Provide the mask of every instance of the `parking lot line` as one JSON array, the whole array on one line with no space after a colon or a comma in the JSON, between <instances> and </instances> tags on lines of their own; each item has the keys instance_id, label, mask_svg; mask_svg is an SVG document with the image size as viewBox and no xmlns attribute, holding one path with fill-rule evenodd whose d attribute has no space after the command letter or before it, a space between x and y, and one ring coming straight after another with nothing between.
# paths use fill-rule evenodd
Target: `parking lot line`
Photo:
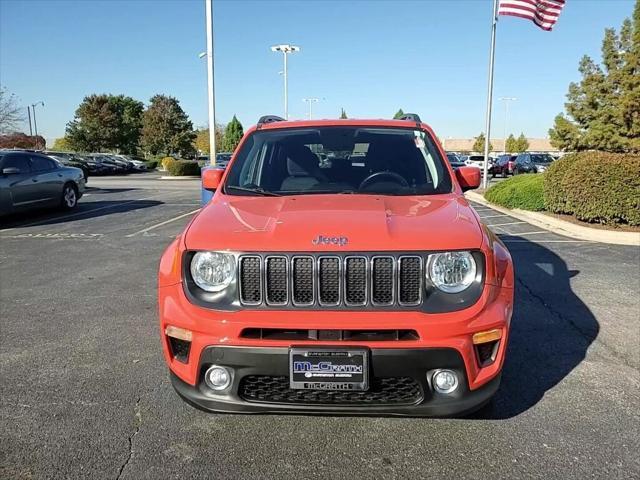
<instances>
[{"instance_id":1,"label":"parking lot line","mask_svg":"<svg viewBox=\"0 0 640 480\"><path fill-rule=\"evenodd\" d=\"M150 231L162 226L178 220L193 214L199 211L201 209L197 209L186 213L162 222L151 226L141 230L125 236L127 238L136 236Z\"/></svg>"},{"instance_id":2,"label":"parking lot line","mask_svg":"<svg viewBox=\"0 0 640 480\"><path fill-rule=\"evenodd\" d=\"M511 225L522 224L527 222L521 221L515 221L517 222L512 222L497 224L492 224L486 225L489 227L498 227Z\"/></svg>"},{"instance_id":3,"label":"parking lot line","mask_svg":"<svg viewBox=\"0 0 640 480\"><path fill-rule=\"evenodd\" d=\"M98 211L115 208L133 203L146 201L162 195L161 194L139 199L135 199L119 203L96 208L57 217L49 218L35 222L10 228L4 229L1 231L5 232L21 228L29 227L47 223L53 221L64 220L75 217ZM181 192L173 192L164 195L171 195Z\"/></svg>"},{"instance_id":4,"label":"parking lot line","mask_svg":"<svg viewBox=\"0 0 640 480\"><path fill-rule=\"evenodd\" d=\"M494 218L506 216L510 216L506 214L499 214L497 215L484 216L480 216L481 219Z\"/></svg>"},{"instance_id":5,"label":"parking lot line","mask_svg":"<svg viewBox=\"0 0 640 480\"><path fill-rule=\"evenodd\" d=\"M507 235L516 236L529 235L547 233L551 233L551 232L544 230L538 231L522 232L518 232L510 233L512 232L507 232L504 230L502 230L506 232L505 234Z\"/></svg>"},{"instance_id":6,"label":"parking lot line","mask_svg":"<svg viewBox=\"0 0 640 480\"><path fill-rule=\"evenodd\" d=\"M590 244L597 243L592 241L582 240L554 240L536 239L534 243L581 243ZM503 243L523 243L532 244L532 241L528 240L509 239L505 239L501 238ZM519 234L510 234L516 236Z\"/></svg>"}]
</instances>

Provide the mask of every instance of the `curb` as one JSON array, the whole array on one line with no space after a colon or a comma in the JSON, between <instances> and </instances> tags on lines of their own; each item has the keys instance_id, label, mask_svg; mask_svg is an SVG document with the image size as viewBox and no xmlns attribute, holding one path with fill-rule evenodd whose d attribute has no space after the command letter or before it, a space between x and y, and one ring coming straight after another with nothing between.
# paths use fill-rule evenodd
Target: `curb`
<instances>
[{"instance_id":1,"label":"curb","mask_svg":"<svg viewBox=\"0 0 640 480\"><path fill-rule=\"evenodd\" d=\"M640 233L632 232L621 232L615 231L594 229L589 227L578 225L537 212L533 212L517 209L509 209L495 205L487 201L481 194L474 192L466 192L465 196L470 200L489 207L495 210L549 231L576 239L611 244L621 245L640 246Z\"/></svg>"},{"instance_id":2,"label":"curb","mask_svg":"<svg viewBox=\"0 0 640 480\"><path fill-rule=\"evenodd\" d=\"M191 180L198 179L198 180L202 177L198 176L162 176L158 178L161 180L170 180L174 181L178 180Z\"/></svg>"}]
</instances>

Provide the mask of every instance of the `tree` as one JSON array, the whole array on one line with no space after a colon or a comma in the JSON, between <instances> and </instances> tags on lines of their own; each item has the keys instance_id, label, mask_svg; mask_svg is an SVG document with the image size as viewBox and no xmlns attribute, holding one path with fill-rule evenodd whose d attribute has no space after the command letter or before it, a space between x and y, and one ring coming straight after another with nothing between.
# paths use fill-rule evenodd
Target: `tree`
<instances>
[{"instance_id":1,"label":"tree","mask_svg":"<svg viewBox=\"0 0 640 480\"><path fill-rule=\"evenodd\" d=\"M195 131L196 135L194 142L194 146L195 150L204 154L210 154L209 128L201 128ZM217 148L218 149L222 148L224 141L224 126L220 124L216 124L215 133L215 140Z\"/></svg>"},{"instance_id":2,"label":"tree","mask_svg":"<svg viewBox=\"0 0 640 480\"><path fill-rule=\"evenodd\" d=\"M551 145L559 149L572 151L579 150L582 133L577 125L568 119L562 114L558 114L555 118L553 128L549 130L550 140Z\"/></svg>"},{"instance_id":3,"label":"tree","mask_svg":"<svg viewBox=\"0 0 640 480\"><path fill-rule=\"evenodd\" d=\"M522 132L516 141L515 139L514 150L513 149L512 152L521 153L525 152L529 147L530 145L527 139Z\"/></svg>"},{"instance_id":4,"label":"tree","mask_svg":"<svg viewBox=\"0 0 640 480\"><path fill-rule=\"evenodd\" d=\"M108 150L113 150L124 153L135 153L140 139L142 121L143 103L125 95L94 94L84 98L82 102L77 109L73 120L67 124L65 136L68 140L71 148L80 151L89 151L96 152Z\"/></svg>"},{"instance_id":5,"label":"tree","mask_svg":"<svg viewBox=\"0 0 640 480\"><path fill-rule=\"evenodd\" d=\"M404 114L403 110L400 108L396 113L393 118L396 119L397 119L401 118Z\"/></svg>"},{"instance_id":6,"label":"tree","mask_svg":"<svg viewBox=\"0 0 640 480\"><path fill-rule=\"evenodd\" d=\"M69 151L73 151L74 149L71 143L67 137L60 137L55 140L51 150L64 152Z\"/></svg>"},{"instance_id":7,"label":"tree","mask_svg":"<svg viewBox=\"0 0 640 480\"><path fill-rule=\"evenodd\" d=\"M613 152L640 152L640 0L636 0L632 19L625 19L618 34L613 28L606 29L602 44L602 61L600 65L585 55L579 63L579 71L582 78L580 83L570 83L565 104L567 115L556 116L553 128L548 131L553 145L564 150L582 150L595 149Z\"/></svg>"},{"instance_id":8,"label":"tree","mask_svg":"<svg viewBox=\"0 0 640 480\"><path fill-rule=\"evenodd\" d=\"M23 121L24 117L19 106L17 97L13 94L8 92L5 87L0 87L0 134L12 133L17 131L19 123Z\"/></svg>"},{"instance_id":9,"label":"tree","mask_svg":"<svg viewBox=\"0 0 640 480\"><path fill-rule=\"evenodd\" d=\"M229 152L233 152L239 143L242 138L244 134L242 125L236 117L235 114L231 121L227 124L224 135L223 144L223 150Z\"/></svg>"},{"instance_id":10,"label":"tree","mask_svg":"<svg viewBox=\"0 0 640 480\"><path fill-rule=\"evenodd\" d=\"M485 144L485 137L483 132L479 136L475 137L475 141L473 147L473 151L478 152L484 152ZM489 141L489 152L493 151L493 147L491 143Z\"/></svg>"},{"instance_id":11,"label":"tree","mask_svg":"<svg viewBox=\"0 0 640 480\"><path fill-rule=\"evenodd\" d=\"M173 97L164 95L155 95L150 100L150 104L143 114L141 144L145 150L154 155L160 154L185 156L194 153L193 141L196 137L191 121L181 107L178 100Z\"/></svg>"},{"instance_id":12,"label":"tree","mask_svg":"<svg viewBox=\"0 0 640 480\"><path fill-rule=\"evenodd\" d=\"M4 135L0 135L0 148L35 149L44 149L46 146L46 140L41 136L29 136L23 133L12 133Z\"/></svg>"},{"instance_id":13,"label":"tree","mask_svg":"<svg viewBox=\"0 0 640 480\"><path fill-rule=\"evenodd\" d=\"M345 108L341 108L341 113L339 118L342 119L346 119L348 118L346 113L344 109Z\"/></svg>"},{"instance_id":14,"label":"tree","mask_svg":"<svg viewBox=\"0 0 640 480\"><path fill-rule=\"evenodd\" d=\"M513 134L510 134L505 143L505 151L510 153L515 152L517 152L517 141L514 136Z\"/></svg>"}]
</instances>

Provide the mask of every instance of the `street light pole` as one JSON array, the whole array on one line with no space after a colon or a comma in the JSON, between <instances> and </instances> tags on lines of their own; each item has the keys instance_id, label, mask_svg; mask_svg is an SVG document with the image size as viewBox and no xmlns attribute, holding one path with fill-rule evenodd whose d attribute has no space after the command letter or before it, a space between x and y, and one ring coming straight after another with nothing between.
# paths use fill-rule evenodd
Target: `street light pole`
<instances>
[{"instance_id":1,"label":"street light pole","mask_svg":"<svg viewBox=\"0 0 640 480\"><path fill-rule=\"evenodd\" d=\"M37 138L38 134L36 118L36 111L35 107L38 105L44 106L44 102L43 101L39 101L34 104L31 105L33 116L33 122L35 135Z\"/></svg>"},{"instance_id":2,"label":"street light pole","mask_svg":"<svg viewBox=\"0 0 640 480\"><path fill-rule=\"evenodd\" d=\"M213 19L213 0L205 0L206 14L206 24L207 46L206 57L207 55L207 80L208 102L208 122L209 126L210 156L210 165L215 168L216 159L215 124L215 107L214 84L214 56Z\"/></svg>"},{"instance_id":3,"label":"street light pole","mask_svg":"<svg viewBox=\"0 0 640 480\"><path fill-rule=\"evenodd\" d=\"M288 64L287 60L288 54L300 51L300 47L288 44L281 44L270 47L273 52L282 52L284 57L284 68L283 72L284 80L284 117L287 121L289 117L288 114Z\"/></svg>"},{"instance_id":4,"label":"street light pole","mask_svg":"<svg viewBox=\"0 0 640 480\"><path fill-rule=\"evenodd\" d=\"M506 154L507 128L508 124L509 106L509 102L514 101L518 100L517 99L516 97L501 97L498 99L505 102L505 114L504 131L504 135L503 154Z\"/></svg>"},{"instance_id":5,"label":"street light pole","mask_svg":"<svg viewBox=\"0 0 640 480\"><path fill-rule=\"evenodd\" d=\"M312 118L313 110L312 112L313 104L314 103L318 103L320 99L316 98L312 97L313 98L303 98L303 101L308 103L309 105L309 120L313 119Z\"/></svg>"},{"instance_id":6,"label":"street light pole","mask_svg":"<svg viewBox=\"0 0 640 480\"><path fill-rule=\"evenodd\" d=\"M28 113L28 117L30 132L30 136L33 136L32 124L31 119L31 110L29 106L27 106Z\"/></svg>"}]
</instances>

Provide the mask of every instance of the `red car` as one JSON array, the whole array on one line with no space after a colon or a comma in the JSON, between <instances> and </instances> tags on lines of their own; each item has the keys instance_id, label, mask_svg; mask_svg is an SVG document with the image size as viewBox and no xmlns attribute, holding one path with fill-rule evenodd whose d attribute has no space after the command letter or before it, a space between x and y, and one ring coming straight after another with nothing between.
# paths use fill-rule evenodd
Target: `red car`
<instances>
[{"instance_id":1,"label":"red car","mask_svg":"<svg viewBox=\"0 0 640 480\"><path fill-rule=\"evenodd\" d=\"M432 130L414 114L398 120L359 120L285 121L277 117L264 117L246 133L225 171L214 169L203 172L203 187L216 193L162 255L159 270L159 313L163 352L176 390L184 399L202 409L219 412L297 412L442 416L469 414L489 401L499 387L513 305L514 279L511 256L501 241L485 226L462 193L479 185L481 172L473 167L451 168Z\"/></svg>"},{"instance_id":2,"label":"red car","mask_svg":"<svg viewBox=\"0 0 640 480\"><path fill-rule=\"evenodd\" d=\"M498 175L505 179L508 175L513 175L514 173L515 162L517 155L504 154L499 156L496 161L491 167L490 172L493 177L498 176Z\"/></svg>"}]
</instances>

